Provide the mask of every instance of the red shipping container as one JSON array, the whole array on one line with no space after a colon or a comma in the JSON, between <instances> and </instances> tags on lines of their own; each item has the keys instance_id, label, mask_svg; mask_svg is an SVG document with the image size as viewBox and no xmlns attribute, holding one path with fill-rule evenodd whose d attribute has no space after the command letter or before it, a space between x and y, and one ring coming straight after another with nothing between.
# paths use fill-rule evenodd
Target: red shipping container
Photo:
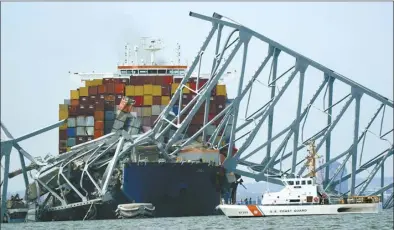
<instances>
[{"instance_id":1,"label":"red shipping container","mask_svg":"<svg viewBox=\"0 0 394 230\"><path fill-rule=\"evenodd\" d=\"M59 130L59 140L67 140L67 130Z\"/></svg>"},{"instance_id":2,"label":"red shipping container","mask_svg":"<svg viewBox=\"0 0 394 230\"><path fill-rule=\"evenodd\" d=\"M225 104L215 104L216 109L215 112L219 112L223 110L225 108Z\"/></svg>"},{"instance_id":3,"label":"red shipping container","mask_svg":"<svg viewBox=\"0 0 394 230\"><path fill-rule=\"evenodd\" d=\"M130 79L126 78L121 78L120 80L120 84L121 83L125 85L129 85Z\"/></svg>"},{"instance_id":4,"label":"red shipping container","mask_svg":"<svg viewBox=\"0 0 394 230\"><path fill-rule=\"evenodd\" d=\"M77 144L81 144L85 142L86 142L87 138L84 136L77 136L76 139L76 144L79 145Z\"/></svg>"},{"instance_id":5,"label":"red shipping container","mask_svg":"<svg viewBox=\"0 0 394 230\"><path fill-rule=\"evenodd\" d=\"M114 81L114 79L112 78L103 78L103 84L113 83Z\"/></svg>"},{"instance_id":6,"label":"red shipping container","mask_svg":"<svg viewBox=\"0 0 394 230\"><path fill-rule=\"evenodd\" d=\"M196 90L196 83L192 82L190 83L189 84L191 89ZM191 93L193 93L192 91Z\"/></svg>"},{"instance_id":7,"label":"red shipping container","mask_svg":"<svg viewBox=\"0 0 394 230\"><path fill-rule=\"evenodd\" d=\"M105 94L99 94L97 98L98 101L105 101Z\"/></svg>"},{"instance_id":8,"label":"red shipping container","mask_svg":"<svg viewBox=\"0 0 394 230\"><path fill-rule=\"evenodd\" d=\"M98 96L96 95L93 95L89 96L89 100L91 104L92 102L92 104L96 102L98 98Z\"/></svg>"},{"instance_id":9,"label":"red shipping container","mask_svg":"<svg viewBox=\"0 0 394 230\"><path fill-rule=\"evenodd\" d=\"M170 96L171 92L171 86L163 86L161 87L162 95L163 96Z\"/></svg>"},{"instance_id":10,"label":"red shipping container","mask_svg":"<svg viewBox=\"0 0 394 230\"><path fill-rule=\"evenodd\" d=\"M86 113L87 106L85 105L79 105L78 110L78 115L85 115Z\"/></svg>"},{"instance_id":11,"label":"red shipping container","mask_svg":"<svg viewBox=\"0 0 394 230\"><path fill-rule=\"evenodd\" d=\"M115 94L123 94L124 96L125 86L125 85L120 83L118 83L114 85L114 90Z\"/></svg>"},{"instance_id":12,"label":"red shipping container","mask_svg":"<svg viewBox=\"0 0 394 230\"><path fill-rule=\"evenodd\" d=\"M143 104L143 96L135 96L132 98L136 101L135 102L134 106L142 106Z\"/></svg>"},{"instance_id":13,"label":"red shipping container","mask_svg":"<svg viewBox=\"0 0 394 230\"><path fill-rule=\"evenodd\" d=\"M89 96L93 95L97 95L98 91L98 87L96 86L89 86L88 90L88 94Z\"/></svg>"},{"instance_id":14,"label":"red shipping container","mask_svg":"<svg viewBox=\"0 0 394 230\"><path fill-rule=\"evenodd\" d=\"M154 84L157 85L163 85L164 80L164 76L155 76L154 79L155 79Z\"/></svg>"},{"instance_id":15,"label":"red shipping container","mask_svg":"<svg viewBox=\"0 0 394 230\"><path fill-rule=\"evenodd\" d=\"M68 106L69 117L70 115L74 116L77 116L78 114L78 109L79 105L72 105Z\"/></svg>"},{"instance_id":16,"label":"red shipping container","mask_svg":"<svg viewBox=\"0 0 394 230\"><path fill-rule=\"evenodd\" d=\"M212 113L208 114L208 121L210 121L217 115L214 114L210 114Z\"/></svg>"},{"instance_id":17,"label":"red shipping container","mask_svg":"<svg viewBox=\"0 0 394 230\"><path fill-rule=\"evenodd\" d=\"M96 111L104 111L105 103L105 101L97 100L95 103L95 107Z\"/></svg>"},{"instance_id":18,"label":"red shipping container","mask_svg":"<svg viewBox=\"0 0 394 230\"><path fill-rule=\"evenodd\" d=\"M91 104L89 105L88 105L86 109L86 113L84 114L89 115L94 115L95 111L95 105Z\"/></svg>"},{"instance_id":19,"label":"red shipping container","mask_svg":"<svg viewBox=\"0 0 394 230\"><path fill-rule=\"evenodd\" d=\"M173 76L164 76L163 79L163 85L171 85L173 82Z\"/></svg>"},{"instance_id":20,"label":"red shipping container","mask_svg":"<svg viewBox=\"0 0 394 230\"><path fill-rule=\"evenodd\" d=\"M115 95L115 105L119 105L121 101L124 96L125 95L119 94L117 95Z\"/></svg>"},{"instance_id":21,"label":"red shipping container","mask_svg":"<svg viewBox=\"0 0 394 230\"><path fill-rule=\"evenodd\" d=\"M155 76L144 76L143 79L145 85L149 84L153 84L151 85L155 84Z\"/></svg>"},{"instance_id":22,"label":"red shipping container","mask_svg":"<svg viewBox=\"0 0 394 230\"><path fill-rule=\"evenodd\" d=\"M95 125L94 126L95 130L104 130L104 121L95 121Z\"/></svg>"},{"instance_id":23,"label":"red shipping container","mask_svg":"<svg viewBox=\"0 0 394 230\"><path fill-rule=\"evenodd\" d=\"M71 101L71 105L74 106L79 106L79 100L77 99L72 99Z\"/></svg>"},{"instance_id":24,"label":"red shipping container","mask_svg":"<svg viewBox=\"0 0 394 230\"><path fill-rule=\"evenodd\" d=\"M217 111L219 111L220 113L221 109L220 111L218 110L217 109L217 103L216 105L214 101L210 101L209 112L209 113L213 114L217 114Z\"/></svg>"},{"instance_id":25,"label":"red shipping container","mask_svg":"<svg viewBox=\"0 0 394 230\"><path fill-rule=\"evenodd\" d=\"M99 94L105 94L106 92L106 86L104 85L99 85L98 87L97 85L98 93Z\"/></svg>"},{"instance_id":26,"label":"red shipping container","mask_svg":"<svg viewBox=\"0 0 394 230\"><path fill-rule=\"evenodd\" d=\"M114 94L115 90L115 86L114 83L109 83L105 85L105 93L108 94Z\"/></svg>"},{"instance_id":27,"label":"red shipping container","mask_svg":"<svg viewBox=\"0 0 394 230\"><path fill-rule=\"evenodd\" d=\"M117 84L121 83L121 79L119 78L113 78L113 83Z\"/></svg>"},{"instance_id":28,"label":"red shipping container","mask_svg":"<svg viewBox=\"0 0 394 230\"><path fill-rule=\"evenodd\" d=\"M115 101L115 95L111 94L112 95L106 95L105 97L105 101Z\"/></svg>"},{"instance_id":29,"label":"red shipping container","mask_svg":"<svg viewBox=\"0 0 394 230\"><path fill-rule=\"evenodd\" d=\"M215 95L214 100L216 104L220 104L225 105L226 101L226 96L216 96Z\"/></svg>"},{"instance_id":30,"label":"red shipping container","mask_svg":"<svg viewBox=\"0 0 394 230\"><path fill-rule=\"evenodd\" d=\"M104 135L104 131L102 130L95 130L94 133L94 139L96 139Z\"/></svg>"},{"instance_id":31,"label":"red shipping container","mask_svg":"<svg viewBox=\"0 0 394 230\"><path fill-rule=\"evenodd\" d=\"M176 83L181 83L181 82L183 78L177 77L175 78L173 78L173 82Z\"/></svg>"},{"instance_id":32,"label":"red shipping container","mask_svg":"<svg viewBox=\"0 0 394 230\"><path fill-rule=\"evenodd\" d=\"M79 104L81 105L85 105L89 104L90 100L89 101L89 97L85 96L81 96L79 99Z\"/></svg>"},{"instance_id":33,"label":"red shipping container","mask_svg":"<svg viewBox=\"0 0 394 230\"><path fill-rule=\"evenodd\" d=\"M94 113L94 120L97 121L104 121L104 111L97 111L97 109Z\"/></svg>"},{"instance_id":34,"label":"red shipping container","mask_svg":"<svg viewBox=\"0 0 394 230\"><path fill-rule=\"evenodd\" d=\"M161 96L153 96L153 103L151 104L156 105L161 105Z\"/></svg>"}]
</instances>

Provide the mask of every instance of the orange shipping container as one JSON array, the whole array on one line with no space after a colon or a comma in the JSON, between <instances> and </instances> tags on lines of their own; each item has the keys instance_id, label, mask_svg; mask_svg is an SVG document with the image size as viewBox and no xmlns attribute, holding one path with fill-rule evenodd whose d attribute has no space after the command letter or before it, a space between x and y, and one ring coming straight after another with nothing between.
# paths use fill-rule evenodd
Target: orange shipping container
<instances>
[{"instance_id":1,"label":"orange shipping container","mask_svg":"<svg viewBox=\"0 0 394 230\"><path fill-rule=\"evenodd\" d=\"M115 101L115 96L113 95L106 95L105 97L105 101Z\"/></svg>"},{"instance_id":2,"label":"orange shipping container","mask_svg":"<svg viewBox=\"0 0 394 230\"><path fill-rule=\"evenodd\" d=\"M104 135L104 131L102 130L95 130L94 133L94 139L96 139Z\"/></svg>"},{"instance_id":3,"label":"orange shipping container","mask_svg":"<svg viewBox=\"0 0 394 230\"><path fill-rule=\"evenodd\" d=\"M98 85L98 94L105 94L105 85Z\"/></svg>"},{"instance_id":4,"label":"orange shipping container","mask_svg":"<svg viewBox=\"0 0 394 230\"><path fill-rule=\"evenodd\" d=\"M95 122L94 126L95 130L104 130L104 121L95 121Z\"/></svg>"},{"instance_id":5,"label":"orange shipping container","mask_svg":"<svg viewBox=\"0 0 394 230\"><path fill-rule=\"evenodd\" d=\"M77 99L72 99L71 101L71 105L74 106L79 106L79 100Z\"/></svg>"},{"instance_id":6,"label":"orange shipping container","mask_svg":"<svg viewBox=\"0 0 394 230\"><path fill-rule=\"evenodd\" d=\"M114 86L115 90L115 94L124 94L125 85L123 84L115 84L115 88Z\"/></svg>"},{"instance_id":7,"label":"orange shipping container","mask_svg":"<svg viewBox=\"0 0 394 230\"><path fill-rule=\"evenodd\" d=\"M97 121L104 121L104 111L95 111L94 114L94 120Z\"/></svg>"}]
</instances>

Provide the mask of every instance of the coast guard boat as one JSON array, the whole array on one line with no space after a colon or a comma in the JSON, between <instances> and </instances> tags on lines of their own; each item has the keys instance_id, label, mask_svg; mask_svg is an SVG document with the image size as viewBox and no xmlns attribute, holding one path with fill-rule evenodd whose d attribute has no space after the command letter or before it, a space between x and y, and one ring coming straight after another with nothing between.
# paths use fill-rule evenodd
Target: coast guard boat
<instances>
[{"instance_id":1,"label":"coast guard boat","mask_svg":"<svg viewBox=\"0 0 394 230\"><path fill-rule=\"evenodd\" d=\"M354 196L346 198L337 198L333 196L329 196L323 189L321 185L316 182L315 167L315 157L316 153L314 144L312 142L308 151L309 153L307 158L310 172L306 178L281 178L285 188L278 192L265 192L262 197L261 205L248 205L224 204L217 206L227 217L231 218L254 217L279 216L312 215L327 215L347 213L378 213L380 209L381 205L379 197L375 196Z\"/></svg>"}]
</instances>

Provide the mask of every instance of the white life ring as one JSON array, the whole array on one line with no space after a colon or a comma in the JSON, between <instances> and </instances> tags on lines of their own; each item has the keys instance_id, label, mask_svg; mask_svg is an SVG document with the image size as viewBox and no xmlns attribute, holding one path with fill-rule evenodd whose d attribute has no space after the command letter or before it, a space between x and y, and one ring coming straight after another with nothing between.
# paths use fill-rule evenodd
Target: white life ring
<instances>
[{"instance_id":1,"label":"white life ring","mask_svg":"<svg viewBox=\"0 0 394 230\"><path fill-rule=\"evenodd\" d=\"M316 196L314 199L314 202L318 202L319 200L318 196L317 198Z\"/></svg>"}]
</instances>

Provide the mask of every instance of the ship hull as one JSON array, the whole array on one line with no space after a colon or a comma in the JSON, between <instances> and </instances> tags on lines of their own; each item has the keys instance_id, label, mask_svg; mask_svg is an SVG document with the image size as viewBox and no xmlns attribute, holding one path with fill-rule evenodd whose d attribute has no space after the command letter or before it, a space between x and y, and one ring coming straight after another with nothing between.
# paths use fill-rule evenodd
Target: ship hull
<instances>
[{"instance_id":1,"label":"ship hull","mask_svg":"<svg viewBox=\"0 0 394 230\"><path fill-rule=\"evenodd\" d=\"M289 216L312 215L328 215L345 214L368 213L378 213L380 209L380 203L361 203L359 204L343 204L321 205L268 205L219 205L217 208L221 210L223 214L230 218L242 218L259 217L282 216Z\"/></svg>"},{"instance_id":2,"label":"ship hull","mask_svg":"<svg viewBox=\"0 0 394 230\"><path fill-rule=\"evenodd\" d=\"M123 193L131 203L151 203L155 208L155 217L170 217L193 216L204 216L217 214L216 207L220 202L220 186L218 180L220 167L201 163L196 164L166 163L162 164L158 163L130 163L124 167L123 178Z\"/></svg>"}]
</instances>

